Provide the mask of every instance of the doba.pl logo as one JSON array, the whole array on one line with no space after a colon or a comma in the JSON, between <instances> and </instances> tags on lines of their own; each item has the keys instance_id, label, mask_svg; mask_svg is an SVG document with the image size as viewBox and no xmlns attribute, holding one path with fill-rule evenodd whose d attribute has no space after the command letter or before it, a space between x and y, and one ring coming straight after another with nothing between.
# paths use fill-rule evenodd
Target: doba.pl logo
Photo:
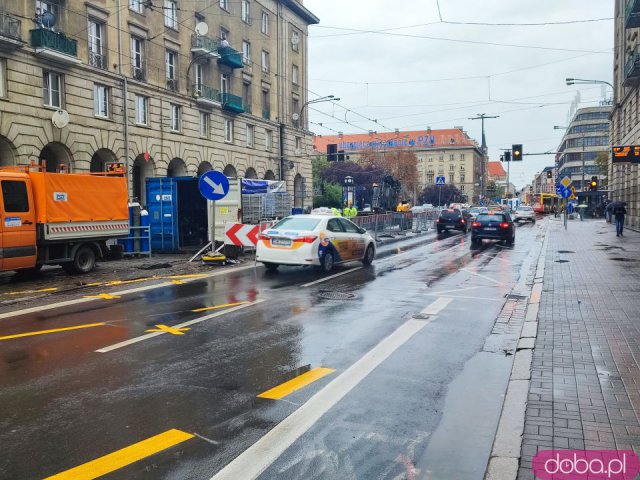
<instances>
[{"instance_id":1,"label":"doba.pl logo","mask_svg":"<svg viewBox=\"0 0 640 480\"><path fill-rule=\"evenodd\" d=\"M633 450L546 450L540 452L533 458L532 465L534 474L542 480L633 480L640 471L640 460Z\"/></svg>"}]
</instances>

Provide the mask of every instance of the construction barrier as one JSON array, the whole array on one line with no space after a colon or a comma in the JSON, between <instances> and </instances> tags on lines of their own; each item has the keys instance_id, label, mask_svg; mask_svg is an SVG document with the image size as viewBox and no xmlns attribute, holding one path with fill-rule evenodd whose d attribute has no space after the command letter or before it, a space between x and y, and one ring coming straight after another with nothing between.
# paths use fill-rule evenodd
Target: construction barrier
<instances>
[{"instance_id":1,"label":"construction barrier","mask_svg":"<svg viewBox=\"0 0 640 480\"><path fill-rule=\"evenodd\" d=\"M436 209L428 212L415 213L409 212L397 212L373 215L362 215L349 219L359 226L365 229L377 239L378 235L387 234L389 235L405 233L409 231L417 232L424 231L433 228L437 215Z\"/></svg>"}]
</instances>

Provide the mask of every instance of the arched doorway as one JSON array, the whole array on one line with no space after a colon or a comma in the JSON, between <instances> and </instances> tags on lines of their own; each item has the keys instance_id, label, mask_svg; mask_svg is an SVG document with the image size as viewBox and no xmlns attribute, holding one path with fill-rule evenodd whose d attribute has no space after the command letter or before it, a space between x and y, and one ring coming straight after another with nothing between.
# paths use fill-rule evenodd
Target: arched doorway
<instances>
[{"instance_id":1,"label":"arched doorway","mask_svg":"<svg viewBox=\"0 0 640 480\"><path fill-rule=\"evenodd\" d=\"M211 164L210 163L205 161L200 163L197 170L197 176L199 177L203 175L205 173L212 170L213 169Z\"/></svg>"},{"instance_id":2,"label":"arched doorway","mask_svg":"<svg viewBox=\"0 0 640 480\"><path fill-rule=\"evenodd\" d=\"M254 168L250 167L246 170L245 175L245 177L243 178L250 179L257 179L258 177L256 172Z\"/></svg>"},{"instance_id":3,"label":"arched doorway","mask_svg":"<svg viewBox=\"0 0 640 480\"><path fill-rule=\"evenodd\" d=\"M167 177L181 177L188 176L186 164L182 159L178 158L173 158L170 162L167 168Z\"/></svg>"},{"instance_id":4,"label":"arched doorway","mask_svg":"<svg viewBox=\"0 0 640 480\"><path fill-rule=\"evenodd\" d=\"M146 179L154 176L155 172L155 166L152 159L145 160L144 155L142 153L136 157L132 167L132 177L133 197L137 199L141 205L146 206Z\"/></svg>"},{"instance_id":5,"label":"arched doorway","mask_svg":"<svg viewBox=\"0 0 640 480\"><path fill-rule=\"evenodd\" d=\"M229 178L237 178L237 172L234 166L229 164L224 168L223 173L224 175Z\"/></svg>"},{"instance_id":6,"label":"arched doorway","mask_svg":"<svg viewBox=\"0 0 640 480\"><path fill-rule=\"evenodd\" d=\"M0 166L14 166L16 162L15 157L15 148L11 142L4 136L0 136Z\"/></svg>"},{"instance_id":7,"label":"arched doorway","mask_svg":"<svg viewBox=\"0 0 640 480\"><path fill-rule=\"evenodd\" d=\"M55 172L60 171L64 168L65 171L70 172L72 167L72 156L68 148L60 142L51 142L44 147L40 152L39 161L40 165L46 162L46 172Z\"/></svg>"},{"instance_id":8,"label":"arched doorway","mask_svg":"<svg viewBox=\"0 0 640 480\"><path fill-rule=\"evenodd\" d=\"M294 179L294 207L299 208L304 208L304 200L306 193L306 189L304 179L300 174L297 174Z\"/></svg>"},{"instance_id":9,"label":"arched doorway","mask_svg":"<svg viewBox=\"0 0 640 480\"><path fill-rule=\"evenodd\" d=\"M95 173L102 172L106 172L106 163L117 162L117 157L111 150L103 148L96 151L93 155L91 159L90 168L90 172Z\"/></svg>"},{"instance_id":10,"label":"arched doorway","mask_svg":"<svg viewBox=\"0 0 640 480\"><path fill-rule=\"evenodd\" d=\"M265 172L264 179L267 180L276 180L276 178L274 172L270 170L268 170Z\"/></svg>"}]
</instances>

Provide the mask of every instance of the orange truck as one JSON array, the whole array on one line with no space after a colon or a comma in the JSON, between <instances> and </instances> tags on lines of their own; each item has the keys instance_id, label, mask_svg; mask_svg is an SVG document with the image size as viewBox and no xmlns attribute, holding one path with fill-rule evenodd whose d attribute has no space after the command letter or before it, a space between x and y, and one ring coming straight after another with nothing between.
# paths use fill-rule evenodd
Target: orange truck
<instances>
[{"instance_id":1,"label":"orange truck","mask_svg":"<svg viewBox=\"0 0 640 480\"><path fill-rule=\"evenodd\" d=\"M96 260L105 256L108 252L107 240L129 235L128 191L125 178L113 176L42 172L36 167L9 167L0 169L0 271L36 271L44 265L60 264L67 273L87 273L95 267Z\"/></svg>"}]
</instances>

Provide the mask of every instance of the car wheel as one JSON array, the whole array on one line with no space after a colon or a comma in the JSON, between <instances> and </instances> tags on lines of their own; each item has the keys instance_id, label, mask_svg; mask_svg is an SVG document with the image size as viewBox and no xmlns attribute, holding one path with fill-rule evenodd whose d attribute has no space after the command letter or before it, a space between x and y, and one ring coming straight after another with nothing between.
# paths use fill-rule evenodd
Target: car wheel
<instances>
[{"instance_id":1,"label":"car wheel","mask_svg":"<svg viewBox=\"0 0 640 480\"><path fill-rule=\"evenodd\" d=\"M373 261L375 256L375 251L373 246L369 245L362 260L362 263L367 266L372 264Z\"/></svg>"},{"instance_id":2,"label":"car wheel","mask_svg":"<svg viewBox=\"0 0 640 480\"><path fill-rule=\"evenodd\" d=\"M439 228L438 227L437 232L438 234L442 234L443 233L443 229Z\"/></svg>"},{"instance_id":3,"label":"car wheel","mask_svg":"<svg viewBox=\"0 0 640 480\"><path fill-rule=\"evenodd\" d=\"M507 247L508 246L513 246L515 242L515 235L510 239L506 240Z\"/></svg>"},{"instance_id":4,"label":"car wheel","mask_svg":"<svg viewBox=\"0 0 640 480\"><path fill-rule=\"evenodd\" d=\"M279 269L279 264L265 262L264 264L265 268L269 271L277 271L278 267Z\"/></svg>"},{"instance_id":5,"label":"car wheel","mask_svg":"<svg viewBox=\"0 0 640 480\"><path fill-rule=\"evenodd\" d=\"M333 269L334 263L334 255L332 252L328 251L324 255L321 262L321 269L325 272L329 272Z\"/></svg>"}]
</instances>

